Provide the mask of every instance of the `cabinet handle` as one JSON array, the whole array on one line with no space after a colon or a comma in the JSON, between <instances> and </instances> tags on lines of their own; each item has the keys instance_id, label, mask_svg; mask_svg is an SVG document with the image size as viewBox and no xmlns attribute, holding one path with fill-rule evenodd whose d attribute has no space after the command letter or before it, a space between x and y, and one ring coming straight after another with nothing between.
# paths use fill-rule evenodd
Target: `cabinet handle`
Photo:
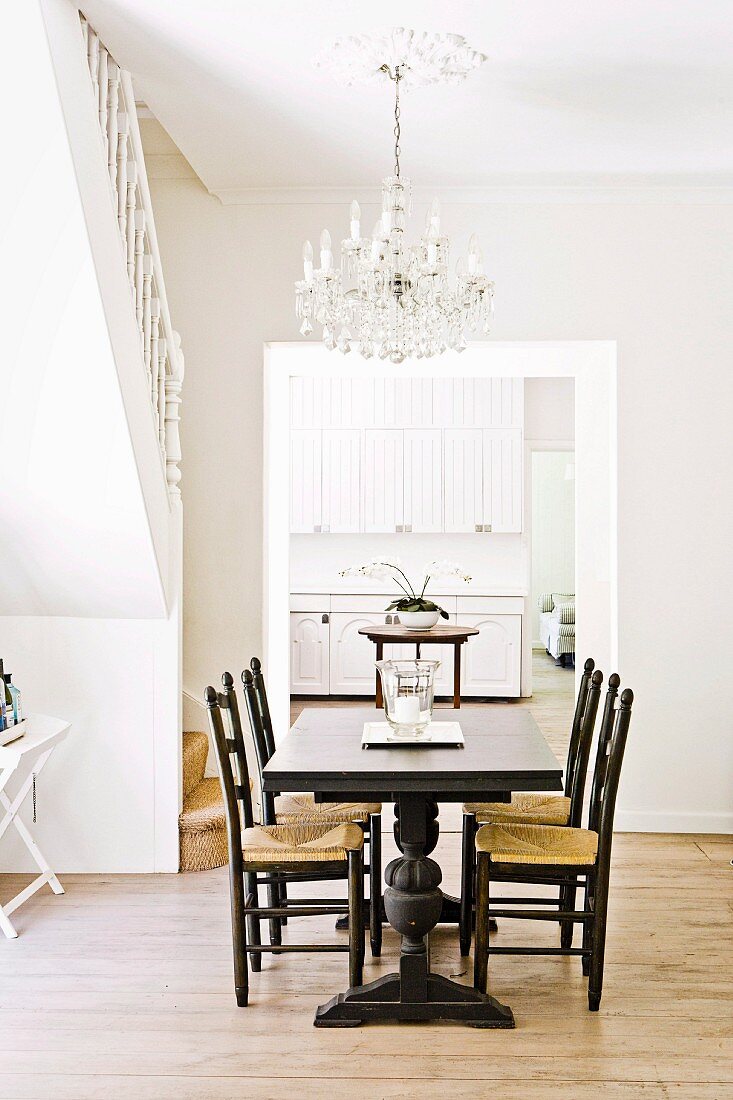
<instances>
[{"instance_id":1,"label":"cabinet handle","mask_svg":"<svg viewBox=\"0 0 733 1100\"><path fill-rule=\"evenodd\" d=\"M314 533L320 533L322 529L321 525L314 525Z\"/></svg>"},{"instance_id":2,"label":"cabinet handle","mask_svg":"<svg viewBox=\"0 0 733 1100\"><path fill-rule=\"evenodd\" d=\"M398 533L403 533L405 529L403 525L396 525L395 528L395 532Z\"/></svg>"},{"instance_id":3,"label":"cabinet handle","mask_svg":"<svg viewBox=\"0 0 733 1100\"><path fill-rule=\"evenodd\" d=\"M322 624L328 624L330 620L329 619L329 615L324 613L321 620Z\"/></svg>"},{"instance_id":4,"label":"cabinet handle","mask_svg":"<svg viewBox=\"0 0 733 1100\"><path fill-rule=\"evenodd\" d=\"M403 529L405 533L411 533L412 531L412 527L410 523L409 525L405 525Z\"/></svg>"},{"instance_id":5,"label":"cabinet handle","mask_svg":"<svg viewBox=\"0 0 733 1100\"><path fill-rule=\"evenodd\" d=\"M391 615L387 615L385 618L385 624L388 625L392 625L393 621L393 617Z\"/></svg>"},{"instance_id":6,"label":"cabinet handle","mask_svg":"<svg viewBox=\"0 0 733 1100\"><path fill-rule=\"evenodd\" d=\"M483 524L483 529L484 533L491 533L492 531L492 525L490 524L485 524L484 526Z\"/></svg>"}]
</instances>

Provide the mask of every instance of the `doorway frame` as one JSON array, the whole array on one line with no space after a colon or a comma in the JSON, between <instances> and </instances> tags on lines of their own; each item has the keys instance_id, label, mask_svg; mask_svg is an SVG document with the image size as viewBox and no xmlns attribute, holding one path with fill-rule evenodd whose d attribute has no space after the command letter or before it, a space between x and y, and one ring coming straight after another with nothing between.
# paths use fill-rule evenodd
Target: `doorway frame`
<instances>
[{"instance_id":1,"label":"doorway frame","mask_svg":"<svg viewBox=\"0 0 733 1100\"><path fill-rule=\"evenodd\" d=\"M593 654L599 667L616 667L618 655L618 511L617 346L615 341L488 342L473 344L458 357L449 353L428 361L408 361L398 371L411 377L573 377L575 385L576 604L580 610L576 633L576 652ZM264 345L263 410L263 649L273 723L278 740L289 730L290 668L289 622L290 564L290 462L283 460L283 432L290 433L290 380L294 377L389 377L399 373L392 363L337 355L315 342L272 342ZM527 684L531 687L531 638L528 682L525 642L523 641L523 695ZM523 550L527 556L529 532L523 532Z\"/></svg>"}]
</instances>

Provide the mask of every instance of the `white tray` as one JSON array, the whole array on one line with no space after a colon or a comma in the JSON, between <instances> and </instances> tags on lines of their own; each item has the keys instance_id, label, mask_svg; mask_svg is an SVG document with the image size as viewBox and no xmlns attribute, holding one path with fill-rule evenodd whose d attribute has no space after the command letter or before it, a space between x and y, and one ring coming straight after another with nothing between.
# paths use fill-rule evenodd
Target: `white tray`
<instances>
[{"instance_id":1,"label":"white tray","mask_svg":"<svg viewBox=\"0 0 733 1100\"><path fill-rule=\"evenodd\" d=\"M464 747L464 737L459 723L454 721L450 722L432 722L421 735L409 738L396 735L389 724L385 722L364 722L362 738L362 748L366 749L371 746L396 746L405 748L418 747L441 746Z\"/></svg>"}]
</instances>

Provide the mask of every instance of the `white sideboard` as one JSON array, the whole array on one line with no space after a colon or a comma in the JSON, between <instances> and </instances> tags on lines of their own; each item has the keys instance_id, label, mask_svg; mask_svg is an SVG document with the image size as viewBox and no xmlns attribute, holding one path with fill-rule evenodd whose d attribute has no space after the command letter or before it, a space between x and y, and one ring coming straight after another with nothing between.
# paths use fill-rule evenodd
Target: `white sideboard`
<instances>
[{"instance_id":1,"label":"white sideboard","mask_svg":"<svg viewBox=\"0 0 733 1100\"><path fill-rule=\"evenodd\" d=\"M298 695L373 695L375 646L358 632L361 627L391 622L395 618L383 610L393 597L388 594L356 593L293 593L290 602L291 693ZM462 696L467 697L511 698L520 696L522 626L525 600L522 595L478 595L435 594L435 600L449 613L450 622L479 627L479 635L468 640L462 652ZM422 656L439 658L441 665L436 683L436 695L452 696L453 651L451 646L426 646ZM415 651L411 644L385 646L385 657L413 657Z\"/></svg>"}]
</instances>

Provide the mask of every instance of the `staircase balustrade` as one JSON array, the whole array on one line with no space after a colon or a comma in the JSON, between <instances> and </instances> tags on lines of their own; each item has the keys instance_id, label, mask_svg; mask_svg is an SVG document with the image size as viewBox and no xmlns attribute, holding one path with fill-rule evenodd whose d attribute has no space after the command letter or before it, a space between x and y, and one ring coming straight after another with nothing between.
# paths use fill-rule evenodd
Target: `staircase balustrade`
<instances>
[{"instance_id":1,"label":"staircase balustrade","mask_svg":"<svg viewBox=\"0 0 733 1100\"><path fill-rule=\"evenodd\" d=\"M131 304L140 337L141 355L148 383L154 429L157 434L171 501L180 498L180 447L179 424L184 365L179 334L172 328L156 234L131 76L117 64L92 27L80 11L81 28L100 128L102 151L108 171L113 215L118 223L121 243L121 262L125 263L131 296Z\"/></svg>"}]
</instances>

